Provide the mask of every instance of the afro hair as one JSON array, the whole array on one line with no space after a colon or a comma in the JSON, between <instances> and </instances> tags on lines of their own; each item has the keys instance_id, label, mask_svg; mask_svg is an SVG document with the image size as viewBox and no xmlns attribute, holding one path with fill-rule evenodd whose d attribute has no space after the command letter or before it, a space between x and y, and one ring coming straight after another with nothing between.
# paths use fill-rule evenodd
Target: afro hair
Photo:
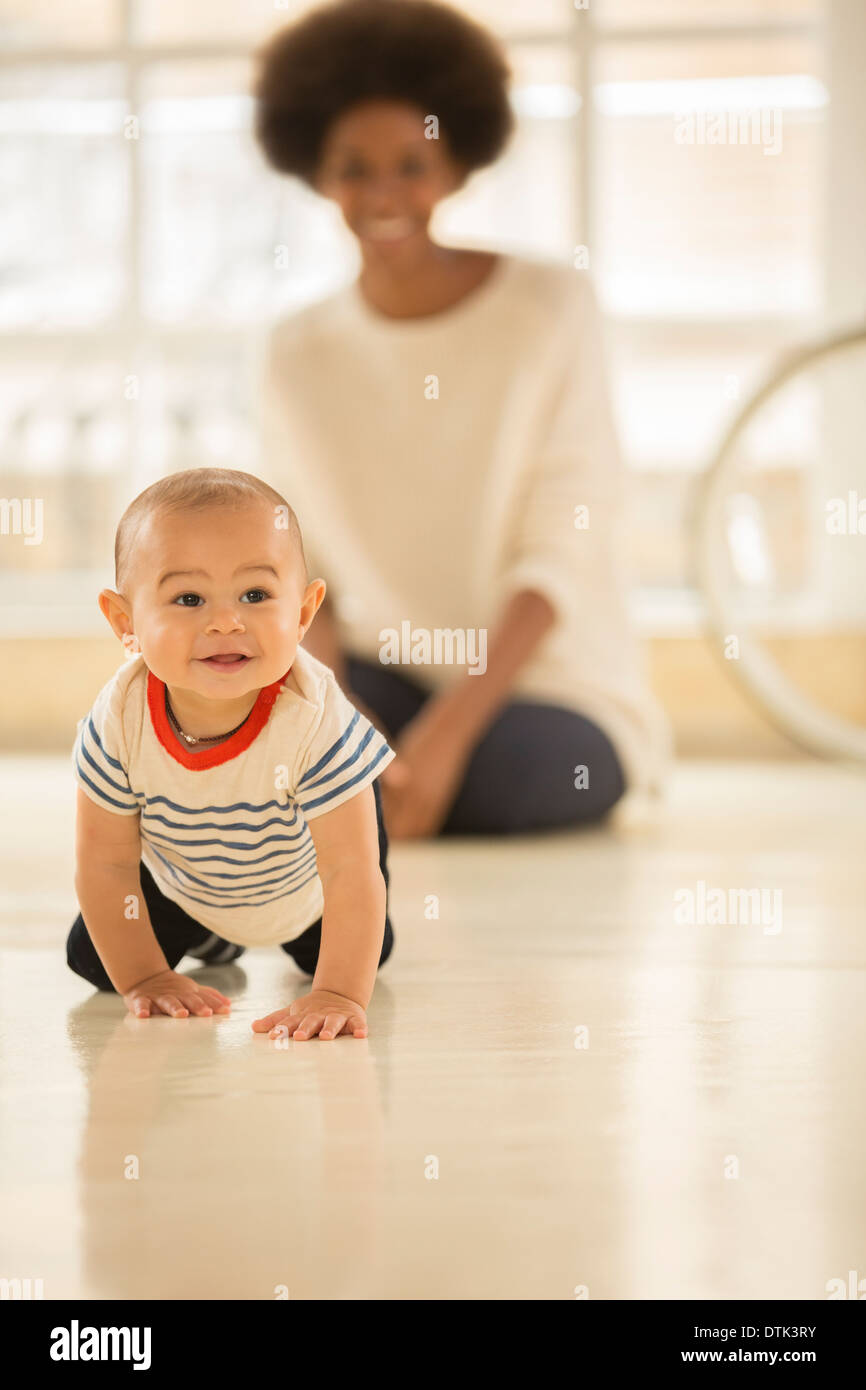
<instances>
[{"instance_id":1,"label":"afro hair","mask_svg":"<svg viewBox=\"0 0 866 1390\"><path fill-rule=\"evenodd\" d=\"M339 0L321 7L275 33L257 54L258 68L254 87L256 135L271 166L314 185L324 141L334 120L351 107L365 100L388 99L415 105L424 115L435 114L452 158L468 172L494 162L505 146L514 125L508 94L510 71L496 38L452 7L429 0Z\"/></svg>"}]
</instances>

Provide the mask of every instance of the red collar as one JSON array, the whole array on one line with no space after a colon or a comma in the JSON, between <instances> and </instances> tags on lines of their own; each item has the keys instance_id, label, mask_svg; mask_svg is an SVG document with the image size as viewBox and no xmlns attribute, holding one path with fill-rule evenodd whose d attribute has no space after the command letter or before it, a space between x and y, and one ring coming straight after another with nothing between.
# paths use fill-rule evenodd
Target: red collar
<instances>
[{"instance_id":1,"label":"red collar","mask_svg":"<svg viewBox=\"0 0 866 1390\"><path fill-rule=\"evenodd\" d=\"M252 710L243 725L226 741L198 754L187 750L179 741L170 724L166 713L165 684L148 669L147 682L147 699L153 729L160 744L177 761L190 770L206 770L231 760L249 747L266 723L289 672L272 684L261 689Z\"/></svg>"}]
</instances>

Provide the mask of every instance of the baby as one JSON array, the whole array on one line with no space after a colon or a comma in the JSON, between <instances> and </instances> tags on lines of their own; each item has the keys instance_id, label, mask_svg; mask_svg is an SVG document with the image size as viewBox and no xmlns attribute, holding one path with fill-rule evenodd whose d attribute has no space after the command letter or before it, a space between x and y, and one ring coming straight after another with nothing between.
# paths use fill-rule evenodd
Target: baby
<instances>
[{"instance_id":1,"label":"baby","mask_svg":"<svg viewBox=\"0 0 866 1390\"><path fill-rule=\"evenodd\" d=\"M67 964L99 989L118 992L133 1015L206 1016L231 1010L227 996L174 969L185 954L213 964L234 960L249 945L279 944L313 979L308 993L252 1024L253 1031L297 1040L367 1035L366 1011L379 965L389 956L394 937L388 917L387 840L376 779L396 755L382 735L345 697L330 669L299 646L326 594L324 580L309 582L298 519L280 494L250 473L203 467L174 474L143 491L119 521L115 545L116 590L101 591L99 606L130 657L101 690L89 714L79 722L73 757L77 780L76 891L81 911L67 939Z\"/></svg>"}]
</instances>

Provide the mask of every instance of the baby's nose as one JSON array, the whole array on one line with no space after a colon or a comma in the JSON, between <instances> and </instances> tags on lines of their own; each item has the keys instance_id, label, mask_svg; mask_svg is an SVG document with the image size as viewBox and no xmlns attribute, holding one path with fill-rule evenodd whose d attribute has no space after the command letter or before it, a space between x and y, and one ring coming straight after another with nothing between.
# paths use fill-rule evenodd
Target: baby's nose
<instances>
[{"instance_id":1,"label":"baby's nose","mask_svg":"<svg viewBox=\"0 0 866 1390\"><path fill-rule=\"evenodd\" d=\"M213 630L226 631L243 630L243 624L239 610L235 605L226 604L212 610L208 627Z\"/></svg>"}]
</instances>

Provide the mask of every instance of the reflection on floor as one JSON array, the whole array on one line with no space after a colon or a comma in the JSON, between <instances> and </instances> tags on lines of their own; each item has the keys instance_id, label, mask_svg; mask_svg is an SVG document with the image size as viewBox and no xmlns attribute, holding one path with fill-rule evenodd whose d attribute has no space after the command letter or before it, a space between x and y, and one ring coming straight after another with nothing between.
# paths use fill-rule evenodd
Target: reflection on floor
<instances>
[{"instance_id":1,"label":"reflection on floor","mask_svg":"<svg viewBox=\"0 0 866 1390\"><path fill-rule=\"evenodd\" d=\"M65 760L9 760L3 826L0 1126L0 1277L42 1279L45 1298L241 1298L825 1299L828 1280L866 1276L864 925L866 778L815 764L681 764L656 822L603 832L399 846L392 852L392 914L398 943L373 996L370 1039L277 1045L250 1032L251 1019L292 999L303 981L279 951L248 952L239 965L202 972L235 1000L230 1018L135 1021L66 970L62 946L71 917L70 784ZM434 894L439 918L424 915Z\"/></svg>"}]
</instances>

